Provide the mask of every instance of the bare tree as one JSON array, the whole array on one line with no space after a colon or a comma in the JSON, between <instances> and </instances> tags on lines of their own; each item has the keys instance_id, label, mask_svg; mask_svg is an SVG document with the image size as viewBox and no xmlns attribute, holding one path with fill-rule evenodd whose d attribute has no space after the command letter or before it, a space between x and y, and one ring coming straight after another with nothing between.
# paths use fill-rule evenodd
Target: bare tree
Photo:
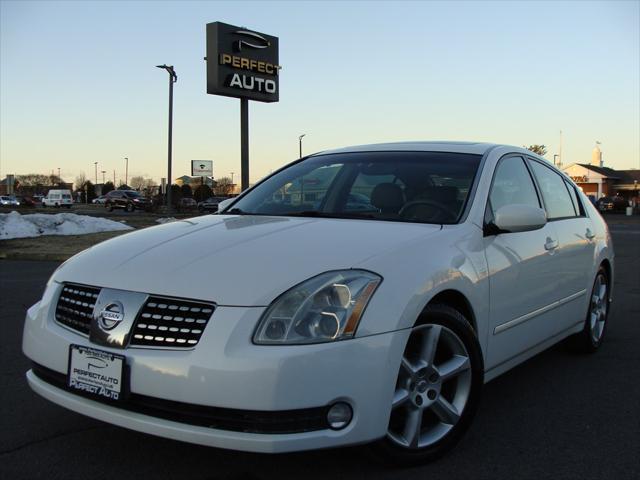
<instances>
[{"instance_id":1,"label":"bare tree","mask_svg":"<svg viewBox=\"0 0 640 480\"><path fill-rule=\"evenodd\" d=\"M525 148L541 156L543 156L547 153L547 149L545 145L541 145L535 144Z\"/></svg>"},{"instance_id":2,"label":"bare tree","mask_svg":"<svg viewBox=\"0 0 640 480\"><path fill-rule=\"evenodd\" d=\"M145 187L146 179L142 176L135 176L130 178L129 182L129 186L136 190L140 190Z\"/></svg>"},{"instance_id":3,"label":"bare tree","mask_svg":"<svg viewBox=\"0 0 640 480\"><path fill-rule=\"evenodd\" d=\"M217 183L215 189L217 195L225 196L231 194L233 191L233 185L232 180L228 177L222 177L218 179L217 178L216 183Z\"/></svg>"},{"instance_id":4,"label":"bare tree","mask_svg":"<svg viewBox=\"0 0 640 480\"><path fill-rule=\"evenodd\" d=\"M87 180L86 176L84 172L81 172L75 179L75 186L76 190L84 189L84 186Z\"/></svg>"}]
</instances>

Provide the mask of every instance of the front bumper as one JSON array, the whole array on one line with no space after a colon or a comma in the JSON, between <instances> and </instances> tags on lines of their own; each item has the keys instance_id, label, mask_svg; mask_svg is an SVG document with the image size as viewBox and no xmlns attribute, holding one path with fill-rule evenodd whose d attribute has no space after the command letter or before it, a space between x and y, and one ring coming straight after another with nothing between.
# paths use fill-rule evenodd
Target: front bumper
<instances>
[{"instance_id":1,"label":"front bumper","mask_svg":"<svg viewBox=\"0 0 640 480\"><path fill-rule=\"evenodd\" d=\"M100 346L94 347L125 355L130 373L130 390L132 395L180 404L232 412L263 412L267 415L291 411L293 416L302 411L318 412L337 401L349 402L353 410L353 420L343 431L322 428L294 433L248 433L261 430L250 426L240 431L226 428L224 422L203 426L140 410L121 408L77 395L31 371L27 373L28 385L41 396L72 410L120 426L152 434L184 441L223 448L260 452L287 452L370 442L385 435L400 360L409 332L401 331L326 344L294 346L258 346L251 343L253 331L264 309L243 307L217 307L197 346L191 350L166 350L143 348L111 349ZM69 344L91 345L89 339L65 328L52 320L57 294L54 287L48 289L43 300L27 312L22 349L32 361L60 375L66 374Z\"/></svg>"}]
</instances>

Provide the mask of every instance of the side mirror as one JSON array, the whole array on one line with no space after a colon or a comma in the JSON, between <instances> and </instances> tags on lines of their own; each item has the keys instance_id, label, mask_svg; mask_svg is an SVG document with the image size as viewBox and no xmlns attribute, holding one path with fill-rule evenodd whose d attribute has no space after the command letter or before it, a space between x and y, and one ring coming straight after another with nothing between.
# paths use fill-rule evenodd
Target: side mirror
<instances>
[{"instance_id":1,"label":"side mirror","mask_svg":"<svg viewBox=\"0 0 640 480\"><path fill-rule=\"evenodd\" d=\"M543 209L523 204L506 205L498 209L495 213L493 224L498 228L500 232L509 233L523 232L536 230L545 226L547 222L546 214Z\"/></svg>"},{"instance_id":2,"label":"side mirror","mask_svg":"<svg viewBox=\"0 0 640 480\"><path fill-rule=\"evenodd\" d=\"M235 199L236 198L228 198L218 203L218 213L221 212L231 204Z\"/></svg>"}]
</instances>

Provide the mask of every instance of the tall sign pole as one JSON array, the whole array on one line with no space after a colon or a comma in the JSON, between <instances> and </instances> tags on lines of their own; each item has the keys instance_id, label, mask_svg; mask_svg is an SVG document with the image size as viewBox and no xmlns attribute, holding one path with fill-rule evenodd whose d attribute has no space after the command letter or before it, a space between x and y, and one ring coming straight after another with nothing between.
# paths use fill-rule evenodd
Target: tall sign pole
<instances>
[{"instance_id":1,"label":"tall sign pole","mask_svg":"<svg viewBox=\"0 0 640 480\"><path fill-rule=\"evenodd\" d=\"M213 22L206 25L207 93L217 95L240 98L241 162L241 190L246 190L249 186L249 100L265 102L279 102L279 74L281 67L278 58L278 38L273 36L220 22Z\"/></svg>"},{"instance_id":2,"label":"tall sign pole","mask_svg":"<svg viewBox=\"0 0 640 480\"><path fill-rule=\"evenodd\" d=\"M249 187L249 101L245 98L240 98L241 106L241 183L241 190L244 191Z\"/></svg>"}]
</instances>

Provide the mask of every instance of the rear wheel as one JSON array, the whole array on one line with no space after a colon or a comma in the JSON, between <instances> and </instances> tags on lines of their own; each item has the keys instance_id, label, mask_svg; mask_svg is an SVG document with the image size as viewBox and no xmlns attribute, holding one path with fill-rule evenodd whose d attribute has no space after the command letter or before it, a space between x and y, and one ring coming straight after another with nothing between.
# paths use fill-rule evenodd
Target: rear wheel
<instances>
[{"instance_id":1,"label":"rear wheel","mask_svg":"<svg viewBox=\"0 0 640 480\"><path fill-rule=\"evenodd\" d=\"M128 212L133 212L134 210L134 205L131 203L127 203L125 210Z\"/></svg>"},{"instance_id":2,"label":"rear wheel","mask_svg":"<svg viewBox=\"0 0 640 480\"><path fill-rule=\"evenodd\" d=\"M599 348L603 341L606 329L609 310L609 300L610 280L605 268L601 266L598 271L593 285L588 309L583 331L569 338L569 345L575 350L586 353L593 353Z\"/></svg>"},{"instance_id":3,"label":"rear wheel","mask_svg":"<svg viewBox=\"0 0 640 480\"><path fill-rule=\"evenodd\" d=\"M414 327L406 346L396 382L387 436L375 444L374 448L392 462L403 464L416 464L435 460L455 446L468 428L477 410L483 381L483 363L481 350L474 331L465 317L456 310L446 305L429 305L421 317L419 324Z\"/></svg>"}]
</instances>

